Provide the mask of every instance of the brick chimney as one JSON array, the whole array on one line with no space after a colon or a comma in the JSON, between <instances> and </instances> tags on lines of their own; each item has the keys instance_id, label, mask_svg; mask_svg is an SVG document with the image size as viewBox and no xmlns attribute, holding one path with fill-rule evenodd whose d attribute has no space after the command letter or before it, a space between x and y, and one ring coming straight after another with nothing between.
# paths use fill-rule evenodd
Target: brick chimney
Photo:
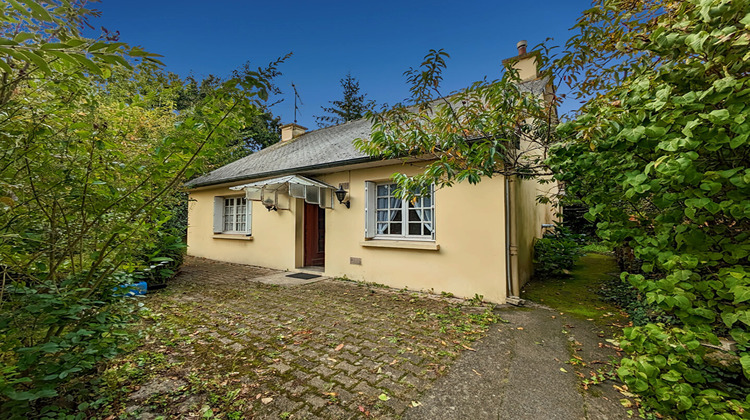
<instances>
[{"instance_id":1,"label":"brick chimney","mask_svg":"<svg viewBox=\"0 0 750 420\"><path fill-rule=\"evenodd\" d=\"M527 47L528 43L526 40L522 40L517 43L518 55L522 56L527 54Z\"/></svg>"},{"instance_id":2,"label":"brick chimney","mask_svg":"<svg viewBox=\"0 0 750 420\"><path fill-rule=\"evenodd\" d=\"M509 58L502 61L503 65L509 65L518 71L519 77L522 81L532 80L538 78L538 52L534 52L528 53L527 50L528 43L526 40L522 40L517 43L518 56Z\"/></svg>"},{"instance_id":3,"label":"brick chimney","mask_svg":"<svg viewBox=\"0 0 750 420\"><path fill-rule=\"evenodd\" d=\"M290 123L281 126L281 142L289 141L300 136L306 132L307 128L302 126L295 123Z\"/></svg>"}]
</instances>

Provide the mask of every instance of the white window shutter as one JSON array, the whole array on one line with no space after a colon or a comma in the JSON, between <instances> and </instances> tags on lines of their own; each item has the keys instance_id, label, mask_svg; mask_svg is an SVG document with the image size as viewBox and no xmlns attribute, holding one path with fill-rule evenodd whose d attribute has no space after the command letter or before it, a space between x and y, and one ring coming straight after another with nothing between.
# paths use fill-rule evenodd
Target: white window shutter
<instances>
[{"instance_id":1,"label":"white window shutter","mask_svg":"<svg viewBox=\"0 0 750 420\"><path fill-rule=\"evenodd\" d=\"M365 181L365 238L369 239L374 237L376 233L376 183L369 181Z\"/></svg>"},{"instance_id":2,"label":"white window shutter","mask_svg":"<svg viewBox=\"0 0 750 420\"><path fill-rule=\"evenodd\" d=\"M246 204L246 236L251 236L252 234L252 209L253 201L247 199Z\"/></svg>"},{"instance_id":3,"label":"white window shutter","mask_svg":"<svg viewBox=\"0 0 750 420\"><path fill-rule=\"evenodd\" d=\"M433 184L430 189L431 198L432 210L432 240L434 241L436 240L435 236L436 228L436 215L435 208L436 210L435 199L435 191L434 184Z\"/></svg>"},{"instance_id":4,"label":"white window shutter","mask_svg":"<svg viewBox=\"0 0 750 420\"><path fill-rule=\"evenodd\" d=\"M223 233L223 222L224 200L224 196L214 196L213 223L213 233Z\"/></svg>"}]
</instances>

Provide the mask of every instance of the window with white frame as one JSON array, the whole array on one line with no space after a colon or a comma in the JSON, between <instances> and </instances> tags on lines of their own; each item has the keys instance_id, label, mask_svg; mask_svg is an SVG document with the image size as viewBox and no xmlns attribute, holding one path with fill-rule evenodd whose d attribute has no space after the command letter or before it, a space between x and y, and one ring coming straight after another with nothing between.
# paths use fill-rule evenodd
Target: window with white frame
<instances>
[{"instance_id":1,"label":"window with white frame","mask_svg":"<svg viewBox=\"0 0 750 420\"><path fill-rule=\"evenodd\" d=\"M214 197L214 233L245 234L249 235L251 232L251 203L244 197Z\"/></svg>"},{"instance_id":2,"label":"window with white frame","mask_svg":"<svg viewBox=\"0 0 750 420\"><path fill-rule=\"evenodd\" d=\"M394 183L382 183L366 182L367 191L366 216L367 220L366 237L370 238L432 240L435 234L434 219L434 195L432 189L428 195L419 196L414 200L403 199L396 197L395 192L398 186Z\"/></svg>"}]
</instances>

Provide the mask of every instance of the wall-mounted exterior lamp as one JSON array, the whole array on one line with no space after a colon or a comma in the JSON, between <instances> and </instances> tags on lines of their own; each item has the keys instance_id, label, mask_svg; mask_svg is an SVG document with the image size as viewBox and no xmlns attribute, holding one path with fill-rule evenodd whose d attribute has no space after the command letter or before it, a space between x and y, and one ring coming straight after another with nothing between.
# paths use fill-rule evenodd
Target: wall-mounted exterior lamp
<instances>
[{"instance_id":1,"label":"wall-mounted exterior lamp","mask_svg":"<svg viewBox=\"0 0 750 420\"><path fill-rule=\"evenodd\" d=\"M347 196L347 191L345 190L341 184L340 184L338 189L334 192L340 204L344 204L347 208L350 208L350 202L348 199L345 203L344 200Z\"/></svg>"},{"instance_id":2,"label":"wall-mounted exterior lamp","mask_svg":"<svg viewBox=\"0 0 750 420\"><path fill-rule=\"evenodd\" d=\"M270 212L271 210L276 211L278 211L275 203L273 199L269 198L266 198L263 202L264 207Z\"/></svg>"}]
</instances>

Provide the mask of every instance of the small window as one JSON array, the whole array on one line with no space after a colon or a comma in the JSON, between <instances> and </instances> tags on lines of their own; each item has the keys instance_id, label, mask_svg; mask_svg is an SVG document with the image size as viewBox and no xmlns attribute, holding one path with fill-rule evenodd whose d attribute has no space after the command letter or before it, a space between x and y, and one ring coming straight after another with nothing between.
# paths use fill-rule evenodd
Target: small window
<instances>
[{"instance_id":1,"label":"small window","mask_svg":"<svg viewBox=\"0 0 750 420\"><path fill-rule=\"evenodd\" d=\"M244 197L215 197L214 208L214 233L233 233L250 234L251 230L251 203Z\"/></svg>"},{"instance_id":2,"label":"small window","mask_svg":"<svg viewBox=\"0 0 750 420\"><path fill-rule=\"evenodd\" d=\"M435 230L434 225L434 206L433 191L426 195L409 200L399 198L394 194L398 186L394 183L388 183L382 184L368 183L368 189L372 189L372 192L368 191L374 205L367 205L368 225L372 226L373 230L367 237L395 239L434 239Z\"/></svg>"}]
</instances>

